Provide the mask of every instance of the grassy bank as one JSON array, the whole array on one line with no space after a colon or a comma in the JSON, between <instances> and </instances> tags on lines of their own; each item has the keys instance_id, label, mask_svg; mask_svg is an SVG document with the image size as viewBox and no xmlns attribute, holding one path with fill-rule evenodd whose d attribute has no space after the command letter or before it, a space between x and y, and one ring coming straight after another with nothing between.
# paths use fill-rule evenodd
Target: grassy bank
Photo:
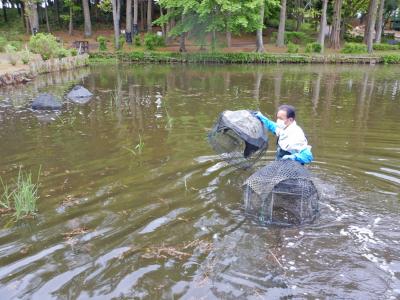
<instances>
[{"instance_id":1,"label":"grassy bank","mask_svg":"<svg viewBox=\"0 0 400 300\"><path fill-rule=\"evenodd\" d=\"M138 51L131 52L117 52L113 53L105 52L97 52L89 54L91 63L99 63L109 61L116 61L142 63L196 63L219 64L245 64L254 63L259 64L282 63L301 63L305 64L310 63L335 64L349 63L356 64L374 64L378 63L395 64L400 64L400 54L375 54L371 55L363 54L336 54L332 55L312 54L279 54L246 52L234 53L205 52L195 53L162 52L152 51L144 52Z\"/></svg>"}]
</instances>

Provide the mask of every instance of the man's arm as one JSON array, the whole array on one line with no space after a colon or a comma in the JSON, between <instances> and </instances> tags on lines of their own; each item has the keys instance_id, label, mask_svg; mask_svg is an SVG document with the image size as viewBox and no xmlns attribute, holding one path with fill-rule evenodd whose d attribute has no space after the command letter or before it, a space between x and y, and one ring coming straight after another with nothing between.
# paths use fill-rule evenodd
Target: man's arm
<instances>
[{"instance_id":1,"label":"man's arm","mask_svg":"<svg viewBox=\"0 0 400 300\"><path fill-rule=\"evenodd\" d=\"M260 112L258 110L255 115L263 124L268 130L274 134L276 134L277 124L274 122L270 120L266 117Z\"/></svg>"},{"instance_id":2,"label":"man's arm","mask_svg":"<svg viewBox=\"0 0 400 300\"><path fill-rule=\"evenodd\" d=\"M292 154L290 155L286 155L282 157L282 160L290 159L293 160L300 162L302 164L307 164L312 162L313 160L314 159L310 148L306 148L305 149L297 153Z\"/></svg>"}]
</instances>

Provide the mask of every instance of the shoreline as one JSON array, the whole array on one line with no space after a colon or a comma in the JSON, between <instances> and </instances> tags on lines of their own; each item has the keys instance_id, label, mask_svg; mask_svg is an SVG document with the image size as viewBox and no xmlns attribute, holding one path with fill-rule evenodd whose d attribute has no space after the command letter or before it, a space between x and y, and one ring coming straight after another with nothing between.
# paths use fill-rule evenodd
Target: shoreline
<instances>
[{"instance_id":1,"label":"shoreline","mask_svg":"<svg viewBox=\"0 0 400 300\"><path fill-rule=\"evenodd\" d=\"M117 52L113 53L107 52L94 52L89 54L90 63L94 64L112 60L121 62L144 63L189 63L212 64L308 64L366 64L370 65L381 64L400 64L400 54L376 54L372 55L362 54L335 54L331 55L313 54L278 54L266 53L242 52L227 53L223 52L204 52L188 53L170 52L152 51L144 52L134 51L132 52Z\"/></svg>"},{"instance_id":2,"label":"shoreline","mask_svg":"<svg viewBox=\"0 0 400 300\"><path fill-rule=\"evenodd\" d=\"M33 80L37 75L54 72L73 69L89 65L89 55L83 54L84 55L72 56L66 57L58 59L50 59L45 61L41 60L29 63L29 67L12 71L1 72L0 68L0 87L19 84L23 84Z\"/></svg>"}]
</instances>

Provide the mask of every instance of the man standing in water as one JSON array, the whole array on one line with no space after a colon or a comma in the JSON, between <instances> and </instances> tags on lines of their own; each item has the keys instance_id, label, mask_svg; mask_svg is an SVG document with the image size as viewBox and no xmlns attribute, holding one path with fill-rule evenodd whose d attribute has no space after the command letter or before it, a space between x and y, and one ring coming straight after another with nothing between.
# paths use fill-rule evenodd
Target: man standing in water
<instances>
[{"instance_id":1,"label":"man standing in water","mask_svg":"<svg viewBox=\"0 0 400 300\"><path fill-rule=\"evenodd\" d=\"M266 128L278 137L277 144L276 160L284 160L288 159L296 161L302 164L308 164L314 159L311 150L311 146L309 146L303 130L298 126L295 120L295 108L290 105L281 105L278 109L276 122L271 121L260 112L256 112L255 116L261 121Z\"/></svg>"}]
</instances>

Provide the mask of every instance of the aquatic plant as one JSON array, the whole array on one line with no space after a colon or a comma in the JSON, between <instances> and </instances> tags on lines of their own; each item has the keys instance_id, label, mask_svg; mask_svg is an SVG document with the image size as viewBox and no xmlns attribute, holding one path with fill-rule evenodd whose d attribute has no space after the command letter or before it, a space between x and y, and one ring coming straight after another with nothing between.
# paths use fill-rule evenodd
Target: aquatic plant
<instances>
[{"instance_id":1,"label":"aquatic plant","mask_svg":"<svg viewBox=\"0 0 400 300\"><path fill-rule=\"evenodd\" d=\"M145 145L143 139L142 141L142 137L139 133L139 143L132 149L125 146L123 148L127 150L132 154L136 156L136 155L140 154L138 155L142 154L143 150Z\"/></svg>"},{"instance_id":2,"label":"aquatic plant","mask_svg":"<svg viewBox=\"0 0 400 300\"><path fill-rule=\"evenodd\" d=\"M11 210L15 211L14 214L17 220L25 216L30 215L35 213L37 209L37 200L39 199L38 190L39 185L40 169L39 169L37 181L33 182L32 178L32 174L27 172L22 171L22 169L20 166L17 179L12 188L5 184L1 181L3 192L1 197L0 204L3 208L7 210Z\"/></svg>"}]
</instances>

